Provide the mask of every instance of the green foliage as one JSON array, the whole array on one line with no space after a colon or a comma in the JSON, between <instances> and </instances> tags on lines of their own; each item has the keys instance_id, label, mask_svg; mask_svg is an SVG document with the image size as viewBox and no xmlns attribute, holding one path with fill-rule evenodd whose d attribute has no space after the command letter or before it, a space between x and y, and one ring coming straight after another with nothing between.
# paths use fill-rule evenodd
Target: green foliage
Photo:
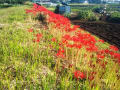
<instances>
[{"instance_id":1,"label":"green foliage","mask_svg":"<svg viewBox=\"0 0 120 90\"><path fill-rule=\"evenodd\" d=\"M79 11L78 16L77 15L78 19L83 20L95 21L98 20L98 19L92 11Z\"/></svg>"},{"instance_id":2,"label":"green foliage","mask_svg":"<svg viewBox=\"0 0 120 90\"><path fill-rule=\"evenodd\" d=\"M71 5L72 12L77 12L83 10L92 10L92 12L95 8L99 8L101 6L99 5Z\"/></svg>"},{"instance_id":3,"label":"green foliage","mask_svg":"<svg viewBox=\"0 0 120 90\"><path fill-rule=\"evenodd\" d=\"M120 23L120 12L116 12L112 13L110 17L107 18L107 21L114 23Z\"/></svg>"},{"instance_id":4,"label":"green foliage","mask_svg":"<svg viewBox=\"0 0 120 90\"><path fill-rule=\"evenodd\" d=\"M32 90L33 89L42 90L42 88L48 90L54 87L55 79L54 73L48 68L50 66L51 68L52 63L55 63L50 61L53 61L52 55L48 54L48 49L42 49L41 47L48 45L48 43L40 43L40 45L32 41L33 39L33 35L26 30L31 27L33 26L29 25L28 25L20 20L15 19L14 22L9 23L9 25L2 28L2 31L0 28L0 89L21 89L28 89ZM21 11L22 15L24 15L23 11L22 13ZM44 36L46 33L43 32ZM47 65L48 65L48 67L44 66ZM19 7L19 9L23 9L21 8ZM19 14L21 13L17 13L17 15ZM44 41L48 42L47 40ZM10 15L9 13L10 17L12 14ZM13 20L15 17L13 18L12 16ZM18 7L14 8L15 9ZM53 75L50 74L52 73ZM11 9L10 7L9 9ZM9 19L8 20L9 22Z\"/></svg>"},{"instance_id":5,"label":"green foliage","mask_svg":"<svg viewBox=\"0 0 120 90\"><path fill-rule=\"evenodd\" d=\"M66 14L65 12L64 17L70 18L71 16L71 14L67 13Z\"/></svg>"},{"instance_id":6,"label":"green foliage","mask_svg":"<svg viewBox=\"0 0 120 90\"><path fill-rule=\"evenodd\" d=\"M24 21L24 20L26 16L24 9L29 7L27 6L22 6L16 5L18 6L14 6L9 8L4 8L0 10L0 14L1 20L0 18L0 23L10 23L16 21Z\"/></svg>"},{"instance_id":7,"label":"green foliage","mask_svg":"<svg viewBox=\"0 0 120 90\"><path fill-rule=\"evenodd\" d=\"M24 4L24 5L28 5L32 6L33 4L33 3L29 1L25 1Z\"/></svg>"},{"instance_id":8,"label":"green foliage","mask_svg":"<svg viewBox=\"0 0 120 90\"><path fill-rule=\"evenodd\" d=\"M18 4L16 3L22 4L26 1L31 1L29 0L0 0L0 3L5 3L14 4Z\"/></svg>"},{"instance_id":9,"label":"green foliage","mask_svg":"<svg viewBox=\"0 0 120 90\"><path fill-rule=\"evenodd\" d=\"M0 8L5 8L12 7L14 5L8 4L6 5L0 4Z\"/></svg>"}]
</instances>

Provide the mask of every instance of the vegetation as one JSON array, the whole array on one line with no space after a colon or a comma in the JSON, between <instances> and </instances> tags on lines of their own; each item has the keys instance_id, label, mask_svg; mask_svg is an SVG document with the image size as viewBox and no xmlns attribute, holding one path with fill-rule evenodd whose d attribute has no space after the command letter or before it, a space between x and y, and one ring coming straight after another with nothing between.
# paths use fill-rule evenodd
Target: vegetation
<instances>
[{"instance_id":1,"label":"vegetation","mask_svg":"<svg viewBox=\"0 0 120 90\"><path fill-rule=\"evenodd\" d=\"M86 11L88 10L84 11L79 11L78 16L77 15L78 19L83 20L95 21L98 20L98 17L96 16L95 15L92 11Z\"/></svg>"},{"instance_id":2,"label":"vegetation","mask_svg":"<svg viewBox=\"0 0 120 90\"><path fill-rule=\"evenodd\" d=\"M2 4L4 3L13 4L22 4L27 1L31 1L29 0L0 0L1 5Z\"/></svg>"},{"instance_id":3,"label":"vegetation","mask_svg":"<svg viewBox=\"0 0 120 90\"><path fill-rule=\"evenodd\" d=\"M116 12L112 13L110 17L107 18L107 21L114 23L120 23L120 12Z\"/></svg>"},{"instance_id":4,"label":"vegetation","mask_svg":"<svg viewBox=\"0 0 120 90\"><path fill-rule=\"evenodd\" d=\"M4 8L0 10L0 16L2 17L0 21L0 25L4 25L0 29L0 89L12 89L12 90L16 89L41 90L68 90L66 89L74 90L78 89L79 90L105 90L103 89L112 90L120 89L119 83L120 85L120 54L119 50L116 46L110 45L102 40L94 36L80 28L76 25L72 25L68 19L60 15L54 13L48 10L42 6L38 6L34 3L34 8L30 8L30 6L17 6L8 8ZM26 10L26 15L24 10ZM41 21L42 18L42 23Z\"/></svg>"},{"instance_id":5,"label":"vegetation","mask_svg":"<svg viewBox=\"0 0 120 90\"><path fill-rule=\"evenodd\" d=\"M29 7L27 6L25 6L17 5L12 7L6 8L4 8L0 10L1 20L0 18L0 23L11 23L15 21L23 21L23 23L26 16L24 9L25 7ZM16 7L17 7L17 8L16 9Z\"/></svg>"},{"instance_id":6,"label":"vegetation","mask_svg":"<svg viewBox=\"0 0 120 90\"><path fill-rule=\"evenodd\" d=\"M83 5L71 5L72 12L77 12L81 10L90 10L94 11L95 8L99 8L101 6L99 5L85 5L81 4Z\"/></svg>"}]
</instances>

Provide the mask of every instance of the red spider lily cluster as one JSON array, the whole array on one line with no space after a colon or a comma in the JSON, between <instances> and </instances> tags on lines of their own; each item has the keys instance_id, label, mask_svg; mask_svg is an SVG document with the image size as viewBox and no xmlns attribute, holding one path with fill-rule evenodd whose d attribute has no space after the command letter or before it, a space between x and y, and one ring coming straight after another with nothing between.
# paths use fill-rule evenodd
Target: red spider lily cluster
<instances>
[{"instance_id":1,"label":"red spider lily cluster","mask_svg":"<svg viewBox=\"0 0 120 90\"><path fill-rule=\"evenodd\" d=\"M26 10L26 13L32 13L34 15L41 14L45 16L46 16L46 22L51 24L52 25L52 29L50 30L56 30L54 35L53 36L59 32L63 33L62 34L61 38L58 40L61 40L59 46L60 44L60 47L56 55L57 57L61 58L65 58L66 54L65 56L66 51L63 48L63 47L71 49L72 48L74 48L78 50L79 51L83 48L87 51L85 52L92 53L89 55L91 59L96 58L95 62L103 68L105 69L105 68L108 63L109 62L103 60L107 58L105 57L110 57L115 63L120 64L120 55L119 50L116 46L112 45L108 47L110 48L104 49L99 48L99 45L96 44L99 42L103 44L104 42L104 40L96 40L94 36L88 33L84 33L86 32L84 30L79 27L81 26L76 25L72 25L69 19L62 16L58 14L56 14L42 6L40 6L36 4L31 8L33 9ZM74 77L81 80L86 78L86 75L82 72L77 70L77 71L74 72ZM40 33L36 35L36 40L35 38L34 42L40 42L40 38L42 37L42 33L41 35ZM96 73L97 72L92 72L91 74L90 72L90 77L87 77L91 80L93 80ZM90 67L91 68L95 68L96 66L93 62L89 60L90 62L88 63ZM52 38L51 41L55 42L57 41L56 38ZM84 58L88 57L87 56L87 54L84 53ZM33 29L30 29L27 31L32 32L33 32Z\"/></svg>"},{"instance_id":2,"label":"red spider lily cluster","mask_svg":"<svg viewBox=\"0 0 120 90\"><path fill-rule=\"evenodd\" d=\"M74 78L79 79L77 80L81 79L82 80L86 78L86 75L82 72L77 70L77 71L74 72Z\"/></svg>"},{"instance_id":3,"label":"red spider lily cluster","mask_svg":"<svg viewBox=\"0 0 120 90\"><path fill-rule=\"evenodd\" d=\"M64 50L61 48L60 47L56 55L57 56L62 58L66 57L64 55Z\"/></svg>"},{"instance_id":4,"label":"red spider lily cluster","mask_svg":"<svg viewBox=\"0 0 120 90\"><path fill-rule=\"evenodd\" d=\"M29 31L27 32L33 32L33 29L31 28L27 30Z\"/></svg>"},{"instance_id":5,"label":"red spider lily cluster","mask_svg":"<svg viewBox=\"0 0 120 90\"><path fill-rule=\"evenodd\" d=\"M35 39L33 39L33 42L38 42L39 44L41 37L42 39L42 34L40 33L34 34L33 29L31 28L27 30L29 31L27 32L33 33L33 34L35 37Z\"/></svg>"}]
</instances>

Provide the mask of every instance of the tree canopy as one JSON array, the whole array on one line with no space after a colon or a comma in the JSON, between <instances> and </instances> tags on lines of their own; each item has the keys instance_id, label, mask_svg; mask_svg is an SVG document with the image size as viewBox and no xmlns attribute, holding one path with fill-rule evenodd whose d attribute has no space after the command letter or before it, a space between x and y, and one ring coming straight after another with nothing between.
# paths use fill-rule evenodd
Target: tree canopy
<instances>
[{"instance_id":1,"label":"tree canopy","mask_svg":"<svg viewBox=\"0 0 120 90\"><path fill-rule=\"evenodd\" d=\"M30 0L0 0L0 3L6 3L13 4L17 3L21 4L25 2L26 1L32 1Z\"/></svg>"}]
</instances>

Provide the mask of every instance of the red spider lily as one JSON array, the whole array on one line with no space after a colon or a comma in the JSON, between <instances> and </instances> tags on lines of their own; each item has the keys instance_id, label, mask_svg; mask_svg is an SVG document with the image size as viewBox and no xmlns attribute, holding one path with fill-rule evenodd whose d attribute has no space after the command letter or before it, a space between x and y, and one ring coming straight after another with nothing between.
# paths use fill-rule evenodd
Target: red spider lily
<instances>
[{"instance_id":1,"label":"red spider lily","mask_svg":"<svg viewBox=\"0 0 120 90\"><path fill-rule=\"evenodd\" d=\"M96 73L97 72L91 72L88 78L90 81L94 80Z\"/></svg>"},{"instance_id":2,"label":"red spider lily","mask_svg":"<svg viewBox=\"0 0 120 90\"><path fill-rule=\"evenodd\" d=\"M62 43L64 44L68 44L68 41L64 39L62 39Z\"/></svg>"},{"instance_id":3,"label":"red spider lily","mask_svg":"<svg viewBox=\"0 0 120 90\"><path fill-rule=\"evenodd\" d=\"M87 78L91 81L94 80L94 76L92 75L91 75Z\"/></svg>"},{"instance_id":4,"label":"red spider lily","mask_svg":"<svg viewBox=\"0 0 120 90\"><path fill-rule=\"evenodd\" d=\"M98 53L97 58L100 59L104 59L106 57L102 55L100 55Z\"/></svg>"},{"instance_id":5,"label":"red spider lily","mask_svg":"<svg viewBox=\"0 0 120 90\"><path fill-rule=\"evenodd\" d=\"M99 65L103 66L101 67L105 69L105 68L108 62L104 61L106 62L104 62Z\"/></svg>"},{"instance_id":6,"label":"red spider lily","mask_svg":"<svg viewBox=\"0 0 120 90\"><path fill-rule=\"evenodd\" d=\"M99 49L95 46L88 46L90 47L86 48L87 51L92 52L97 52L98 50Z\"/></svg>"},{"instance_id":7,"label":"red spider lily","mask_svg":"<svg viewBox=\"0 0 120 90\"><path fill-rule=\"evenodd\" d=\"M118 63L120 66L120 60L119 58Z\"/></svg>"},{"instance_id":8,"label":"red spider lily","mask_svg":"<svg viewBox=\"0 0 120 90\"><path fill-rule=\"evenodd\" d=\"M40 41L40 39L38 37L37 39L33 39L33 42L35 42L39 43Z\"/></svg>"},{"instance_id":9,"label":"red spider lily","mask_svg":"<svg viewBox=\"0 0 120 90\"><path fill-rule=\"evenodd\" d=\"M64 58L65 57L64 54L64 50L61 48L60 47L56 55L57 57Z\"/></svg>"},{"instance_id":10,"label":"red spider lily","mask_svg":"<svg viewBox=\"0 0 120 90\"><path fill-rule=\"evenodd\" d=\"M106 49L103 51L107 54L109 54L110 50Z\"/></svg>"},{"instance_id":11,"label":"red spider lily","mask_svg":"<svg viewBox=\"0 0 120 90\"><path fill-rule=\"evenodd\" d=\"M69 30L70 32L78 30L76 29L80 27L79 25L74 25L73 28L69 28Z\"/></svg>"},{"instance_id":12,"label":"red spider lily","mask_svg":"<svg viewBox=\"0 0 120 90\"><path fill-rule=\"evenodd\" d=\"M104 55L105 54L105 50L99 50L97 53L101 55Z\"/></svg>"},{"instance_id":13,"label":"red spider lily","mask_svg":"<svg viewBox=\"0 0 120 90\"><path fill-rule=\"evenodd\" d=\"M38 42L39 44L40 40L39 37L38 39L37 37L36 42Z\"/></svg>"},{"instance_id":14,"label":"red spider lily","mask_svg":"<svg viewBox=\"0 0 120 90\"><path fill-rule=\"evenodd\" d=\"M71 38L71 36L67 34L65 35L61 38L68 40L72 39Z\"/></svg>"},{"instance_id":15,"label":"red spider lily","mask_svg":"<svg viewBox=\"0 0 120 90\"><path fill-rule=\"evenodd\" d=\"M54 42L56 42L56 38L54 38L50 39Z\"/></svg>"},{"instance_id":16,"label":"red spider lily","mask_svg":"<svg viewBox=\"0 0 120 90\"><path fill-rule=\"evenodd\" d=\"M120 59L120 53L115 53L113 54L114 58L119 59Z\"/></svg>"},{"instance_id":17,"label":"red spider lily","mask_svg":"<svg viewBox=\"0 0 120 90\"><path fill-rule=\"evenodd\" d=\"M97 41L100 41L98 42L104 43L104 40L101 39Z\"/></svg>"},{"instance_id":18,"label":"red spider lily","mask_svg":"<svg viewBox=\"0 0 120 90\"><path fill-rule=\"evenodd\" d=\"M31 28L27 31L29 32L33 32L33 29Z\"/></svg>"},{"instance_id":19,"label":"red spider lily","mask_svg":"<svg viewBox=\"0 0 120 90\"><path fill-rule=\"evenodd\" d=\"M75 45L67 44L66 47L73 48L74 46Z\"/></svg>"},{"instance_id":20,"label":"red spider lily","mask_svg":"<svg viewBox=\"0 0 120 90\"><path fill-rule=\"evenodd\" d=\"M77 70L77 71L74 72L74 78L79 79L77 80L81 79L82 80L86 78L86 75L82 72Z\"/></svg>"},{"instance_id":21,"label":"red spider lily","mask_svg":"<svg viewBox=\"0 0 120 90\"><path fill-rule=\"evenodd\" d=\"M43 36L41 35L43 34L40 33L36 34L37 39L38 38L41 38Z\"/></svg>"},{"instance_id":22,"label":"red spider lily","mask_svg":"<svg viewBox=\"0 0 120 90\"><path fill-rule=\"evenodd\" d=\"M82 31L85 31L81 29L80 26L74 25L71 27L71 23L69 19L62 16L58 14L53 13L53 12L46 9L45 7L37 5L38 4L32 4L34 5L32 9L30 10L26 10L26 13L32 13L34 15L38 14L42 14L42 15L46 16L47 23L52 23L54 28L58 29L59 31L63 32L63 31L67 33L68 34L62 35L64 36L60 39L62 40L60 43L60 47L64 47L65 46L71 48L75 48L79 49L83 47L85 47L87 51L92 52L96 52L97 54L97 61L101 59L103 59L106 57L104 56L110 55L111 57L117 59L115 60L120 60L120 56L119 54L114 52L114 51L118 51L118 48L117 47L112 45L110 46L110 50L107 49L103 50L98 50L100 49L96 46L96 40L91 34L87 33L82 33ZM59 49L56 55L59 57L65 57L64 55L64 51L63 49ZM35 36L38 38L32 41L36 42L40 42L40 40L42 36L42 34L38 34ZM101 40L101 39L97 41L98 43L98 41L104 43L104 40ZM57 40L54 38L52 38L52 41L54 42ZM74 31L75 35L74 34L70 34L71 32L73 33ZM33 32L33 30L28 31L31 32ZM99 61L100 64L101 62L103 60ZM72 41L73 43L71 44L70 42ZM80 28L80 30L77 29ZM105 64L101 65L104 66L104 65ZM91 66L94 67L94 66L95 65Z\"/></svg>"},{"instance_id":23,"label":"red spider lily","mask_svg":"<svg viewBox=\"0 0 120 90\"><path fill-rule=\"evenodd\" d=\"M27 10L25 10L27 14L33 12L33 10L25 9Z\"/></svg>"},{"instance_id":24,"label":"red spider lily","mask_svg":"<svg viewBox=\"0 0 120 90\"><path fill-rule=\"evenodd\" d=\"M109 48L114 51L118 51L119 50L116 46L112 45L110 45Z\"/></svg>"},{"instance_id":25,"label":"red spider lily","mask_svg":"<svg viewBox=\"0 0 120 90\"><path fill-rule=\"evenodd\" d=\"M38 37L32 41L34 42L38 42L39 44L41 37L42 39L42 35L43 34L39 33L34 36Z\"/></svg>"},{"instance_id":26,"label":"red spider lily","mask_svg":"<svg viewBox=\"0 0 120 90\"><path fill-rule=\"evenodd\" d=\"M63 47L63 43L59 43L59 46L62 47Z\"/></svg>"},{"instance_id":27,"label":"red spider lily","mask_svg":"<svg viewBox=\"0 0 120 90\"><path fill-rule=\"evenodd\" d=\"M75 42L79 42L80 40L80 38L76 36L72 36L71 39L71 40Z\"/></svg>"},{"instance_id":28,"label":"red spider lily","mask_svg":"<svg viewBox=\"0 0 120 90\"><path fill-rule=\"evenodd\" d=\"M63 53L58 52L56 55L57 57L64 58L65 57Z\"/></svg>"},{"instance_id":29,"label":"red spider lily","mask_svg":"<svg viewBox=\"0 0 120 90\"><path fill-rule=\"evenodd\" d=\"M114 52L113 51L109 51L109 54L112 56L110 57L114 57Z\"/></svg>"},{"instance_id":30,"label":"red spider lily","mask_svg":"<svg viewBox=\"0 0 120 90\"><path fill-rule=\"evenodd\" d=\"M76 47L79 49L83 48L82 47L81 43L80 45L79 43Z\"/></svg>"}]
</instances>

